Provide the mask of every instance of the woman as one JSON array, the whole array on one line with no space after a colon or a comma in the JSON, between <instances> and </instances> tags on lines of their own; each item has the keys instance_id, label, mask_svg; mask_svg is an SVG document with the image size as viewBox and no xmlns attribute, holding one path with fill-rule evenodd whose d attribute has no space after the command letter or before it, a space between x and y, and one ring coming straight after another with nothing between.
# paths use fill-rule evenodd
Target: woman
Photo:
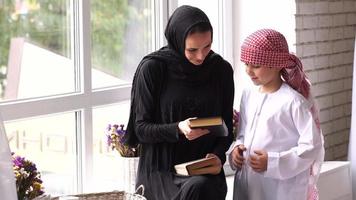
<instances>
[{"instance_id":1,"label":"woman","mask_svg":"<svg viewBox=\"0 0 356 200\"><path fill-rule=\"evenodd\" d=\"M143 184L145 188L145 195L148 200L183 199L206 199L224 200L227 190L225 177L222 166L226 159L225 153L228 149L232 141L232 121L234 92L233 71L230 64L211 50L212 38L212 28L208 18L202 10L189 6L182 6L177 8L170 18L166 27L165 34L168 45L144 57L138 67L134 77L131 98L131 110L126 141L130 145L141 144L141 155L138 170L137 185ZM204 157L216 157L221 168L213 174L188 177L175 175L174 165L193 160L199 159ZM228 128L228 137L217 137L205 129L190 129L188 120L193 117L211 117L213 116L222 116Z\"/></svg>"}]
</instances>

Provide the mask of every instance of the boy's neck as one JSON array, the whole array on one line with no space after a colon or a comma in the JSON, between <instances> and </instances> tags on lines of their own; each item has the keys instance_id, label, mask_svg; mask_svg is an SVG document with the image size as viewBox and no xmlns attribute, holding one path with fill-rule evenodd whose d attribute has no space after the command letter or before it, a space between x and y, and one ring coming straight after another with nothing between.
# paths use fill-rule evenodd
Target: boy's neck
<instances>
[{"instance_id":1,"label":"boy's neck","mask_svg":"<svg viewBox=\"0 0 356 200\"><path fill-rule=\"evenodd\" d=\"M279 79L275 79L275 80L268 83L264 85L261 85L261 87L259 89L260 92L265 93L272 93L278 90L281 86L283 82L282 79L278 78Z\"/></svg>"}]
</instances>

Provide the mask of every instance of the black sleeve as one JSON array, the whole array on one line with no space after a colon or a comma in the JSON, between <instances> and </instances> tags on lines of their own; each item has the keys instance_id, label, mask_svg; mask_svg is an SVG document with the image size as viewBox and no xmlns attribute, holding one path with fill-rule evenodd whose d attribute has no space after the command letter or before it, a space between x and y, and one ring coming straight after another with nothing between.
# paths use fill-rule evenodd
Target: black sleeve
<instances>
[{"instance_id":1,"label":"black sleeve","mask_svg":"<svg viewBox=\"0 0 356 200\"><path fill-rule=\"evenodd\" d=\"M160 89L165 71L164 63L158 61L152 60L147 60L143 65L141 69L138 73L136 85L136 89L135 96L136 102L135 111L136 113L135 130L138 140L142 143L174 142L178 141L178 123L162 124L158 123L156 117L154 116L158 116L160 111L159 106Z\"/></svg>"},{"instance_id":2,"label":"black sleeve","mask_svg":"<svg viewBox=\"0 0 356 200\"><path fill-rule=\"evenodd\" d=\"M217 145L216 145L213 153L217 155L220 159L222 161L222 165L226 161L226 157L225 153L229 148L233 140L233 128L232 124L233 112L234 92L234 88L233 71L232 66L228 63L226 61L226 65L221 72L222 90L222 112L223 110L222 116L227 126L228 130L229 133L227 137L222 137L218 138Z\"/></svg>"}]
</instances>

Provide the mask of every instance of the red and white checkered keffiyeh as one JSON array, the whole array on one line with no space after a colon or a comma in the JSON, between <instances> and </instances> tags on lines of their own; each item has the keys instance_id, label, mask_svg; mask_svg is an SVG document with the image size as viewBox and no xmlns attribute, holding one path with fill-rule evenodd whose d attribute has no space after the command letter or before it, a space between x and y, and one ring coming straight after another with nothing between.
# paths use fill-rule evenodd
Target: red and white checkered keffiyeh
<instances>
[{"instance_id":1,"label":"red and white checkered keffiyeh","mask_svg":"<svg viewBox=\"0 0 356 200\"><path fill-rule=\"evenodd\" d=\"M289 52L287 41L283 35L277 31L270 29L262 29L253 33L247 37L241 47L241 61L247 64L272 67L283 68L281 71L281 74L286 83L303 95L304 97L309 98L310 84L303 70L303 66L298 57L297 57Z\"/></svg>"}]
</instances>

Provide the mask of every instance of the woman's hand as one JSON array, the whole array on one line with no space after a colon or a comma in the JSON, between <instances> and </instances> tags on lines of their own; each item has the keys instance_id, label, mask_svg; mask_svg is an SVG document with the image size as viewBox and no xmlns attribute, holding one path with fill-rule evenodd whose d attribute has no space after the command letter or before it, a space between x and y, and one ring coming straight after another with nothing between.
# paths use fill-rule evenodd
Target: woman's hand
<instances>
[{"instance_id":1,"label":"woman's hand","mask_svg":"<svg viewBox=\"0 0 356 200\"><path fill-rule=\"evenodd\" d=\"M198 138L209 133L209 130L207 129L196 128L192 129L190 127L190 119L195 119L193 118L189 118L183 121L179 122L178 127L180 131L180 133L184 134L187 139L189 140L193 140Z\"/></svg>"},{"instance_id":2,"label":"woman's hand","mask_svg":"<svg viewBox=\"0 0 356 200\"><path fill-rule=\"evenodd\" d=\"M216 175L220 173L222 168L222 164L220 158L214 154L210 153L209 152L206 156L206 158L212 157L216 157L217 159L216 158L216 163L213 164L214 168L216 165L216 171L215 171L210 174Z\"/></svg>"},{"instance_id":3,"label":"woman's hand","mask_svg":"<svg viewBox=\"0 0 356 200\"><path fill-rule=\"evenodd\" d=\"M266 151L262 150L256 150L253 152L257 155L251 155L249 158L249 164L254 171L259 172L263 172L267 170L268 153Z\"/></svg>"},{"instance_id":4,"label":"woman's hand","mask_svg":"<svg viewBox=\"0 0 356 200\"><path fill-rule=\"evenodd\" d=\"M241 145L236 146L233 150L231 154L232 154L232 162L234 166L240 169L241 169L245 159L244 160L243 153L245 150L246 152L246 149L244 145L243 144L239 144Z\"/></svg>"}]
</instances>

